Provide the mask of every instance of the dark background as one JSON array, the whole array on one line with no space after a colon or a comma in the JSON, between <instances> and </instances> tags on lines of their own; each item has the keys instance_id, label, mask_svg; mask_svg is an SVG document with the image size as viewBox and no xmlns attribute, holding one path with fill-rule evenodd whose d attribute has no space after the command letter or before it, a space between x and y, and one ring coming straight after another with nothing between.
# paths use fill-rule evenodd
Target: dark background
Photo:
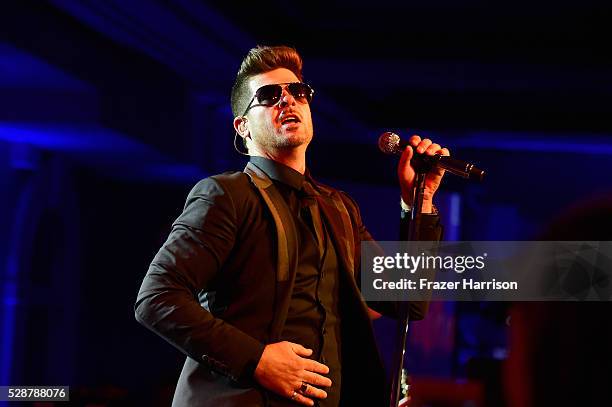
<instances>
[{"instance_id":1,"label":"dark background","mask_svg":"<svg viewBox=\"0 0 612 407\"><path fill-rule=\"evenodd\" d=\"M256 44L295 46L303 55L305 79L317 90L312 107L316 134L307 162L315 176L350 193L358 200L366 223L378 239L394 240L397 234L399 192L395 177L396 160L376 151L376 138L388 129L406 136L416 133L450 147L453 155L475 162L489 173L484 183L476 185L448 176L437 203L443 213L447 240L535 240L570 208L600 201L612 191L612 55L610 45L612 7L609 2L504 2L469 1L405 2L401 1L298 3L280 1L254 2L56 0L7 2L0 6L0 285L0 385L71 384L76 398L115 405L166 405L184 357L133 321L133 302L149 263L163 241L191 186L204 176L244 166L244 158L233 151L229 91L243 55ZM437 303L426 321L411 325L407 367L413 377L433 377L448 381L501 377L501 368L508 355L509 304L481 303ZM390 362L394 323L384 318L374 324L386 362ZM494 383L486 391L500 392Z\"/></svg>"}]
</instances>

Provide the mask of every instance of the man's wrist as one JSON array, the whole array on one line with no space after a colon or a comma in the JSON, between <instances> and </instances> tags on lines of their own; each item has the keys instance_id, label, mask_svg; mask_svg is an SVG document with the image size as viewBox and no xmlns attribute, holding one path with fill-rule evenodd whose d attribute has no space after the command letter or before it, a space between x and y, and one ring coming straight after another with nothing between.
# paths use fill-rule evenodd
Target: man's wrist
<instances>
[{"instance_id":1,"label":"man's wrist","mask_svg":"<svg viewBox=\"0 0 612 407\"><path fill-rule=\"evenodd\" d=\"M432 201L428 200L424 200L422 203L421 213L424 214L431 214L435 215L439 213ZM406 203L403 198L400 198L400 205L403 212L411 212L412 210L412 205Z\"/></svg>"}]
</instances>

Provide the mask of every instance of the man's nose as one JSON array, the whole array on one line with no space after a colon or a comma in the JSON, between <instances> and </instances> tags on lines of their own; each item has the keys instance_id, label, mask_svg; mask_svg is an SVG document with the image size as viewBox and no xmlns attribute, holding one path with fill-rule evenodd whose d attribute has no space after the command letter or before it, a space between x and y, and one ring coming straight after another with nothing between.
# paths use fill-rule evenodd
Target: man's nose
<instances>
[{"instance_id":1,"label":"man's nose","mask_svg":"<svg viewBox=\"0 0 612 407\"><path fill-rule=\"evenodd\" d=\"M290 94L286 88L284 89L283 89L279 105L281 107L289 105L294 105L296 102L294 97Z\"/></svg>"}]
</instances>

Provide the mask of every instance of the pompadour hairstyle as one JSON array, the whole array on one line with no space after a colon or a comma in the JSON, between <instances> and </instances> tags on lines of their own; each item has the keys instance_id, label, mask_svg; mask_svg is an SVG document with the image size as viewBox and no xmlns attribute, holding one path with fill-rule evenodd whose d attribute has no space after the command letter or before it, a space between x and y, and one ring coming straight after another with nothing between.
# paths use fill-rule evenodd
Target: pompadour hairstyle
<instances>
[{"instance_id":1,"label":"pompadour hairstyle","mask_svg":"<svg viewBox=\"0 0 612 407\"><path fill-rule=\"evenodd\" d=\"M241 115L246 108L249 101L252 97L248 84L249 79L253 76L280 68L285 68L293 72L300 81L303 81L302 72L302 60L299 54L294 48L286 46L258 46L251 49L243 60L237 74L236 79L231 92L231 106L234 117Z\"/></svg>"}]
</instances>

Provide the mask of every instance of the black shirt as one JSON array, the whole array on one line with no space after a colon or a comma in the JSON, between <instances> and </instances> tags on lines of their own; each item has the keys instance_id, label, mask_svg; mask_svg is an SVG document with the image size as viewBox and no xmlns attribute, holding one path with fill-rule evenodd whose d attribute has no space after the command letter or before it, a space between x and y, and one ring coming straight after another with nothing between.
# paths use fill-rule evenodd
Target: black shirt
<instances>
[{"instance_id":1,"label":"black shirt","mask_svg":"<svg viewBox=\"0 0 612 407\"><path fill-rule=\"evenodd\" d=\"M314 189L305 176L287 166L262 157L251 157L251 162L267 174L283 197L293 215L298 235L298 264L288 313L281 339L300 344L313 350L312 358L326 364L330 369L328 376L333 383L331 388L323 388L329 394L325 400L318 400L318 406L335 407L339 405L341 382L341 319L338 302L339 294L338 261L335 249L331 241L324 221L320 215L315 198L310 193ZM275 407L297 405L293 401L271 394L270 405Z\"/></svg>"}]
</instances>

